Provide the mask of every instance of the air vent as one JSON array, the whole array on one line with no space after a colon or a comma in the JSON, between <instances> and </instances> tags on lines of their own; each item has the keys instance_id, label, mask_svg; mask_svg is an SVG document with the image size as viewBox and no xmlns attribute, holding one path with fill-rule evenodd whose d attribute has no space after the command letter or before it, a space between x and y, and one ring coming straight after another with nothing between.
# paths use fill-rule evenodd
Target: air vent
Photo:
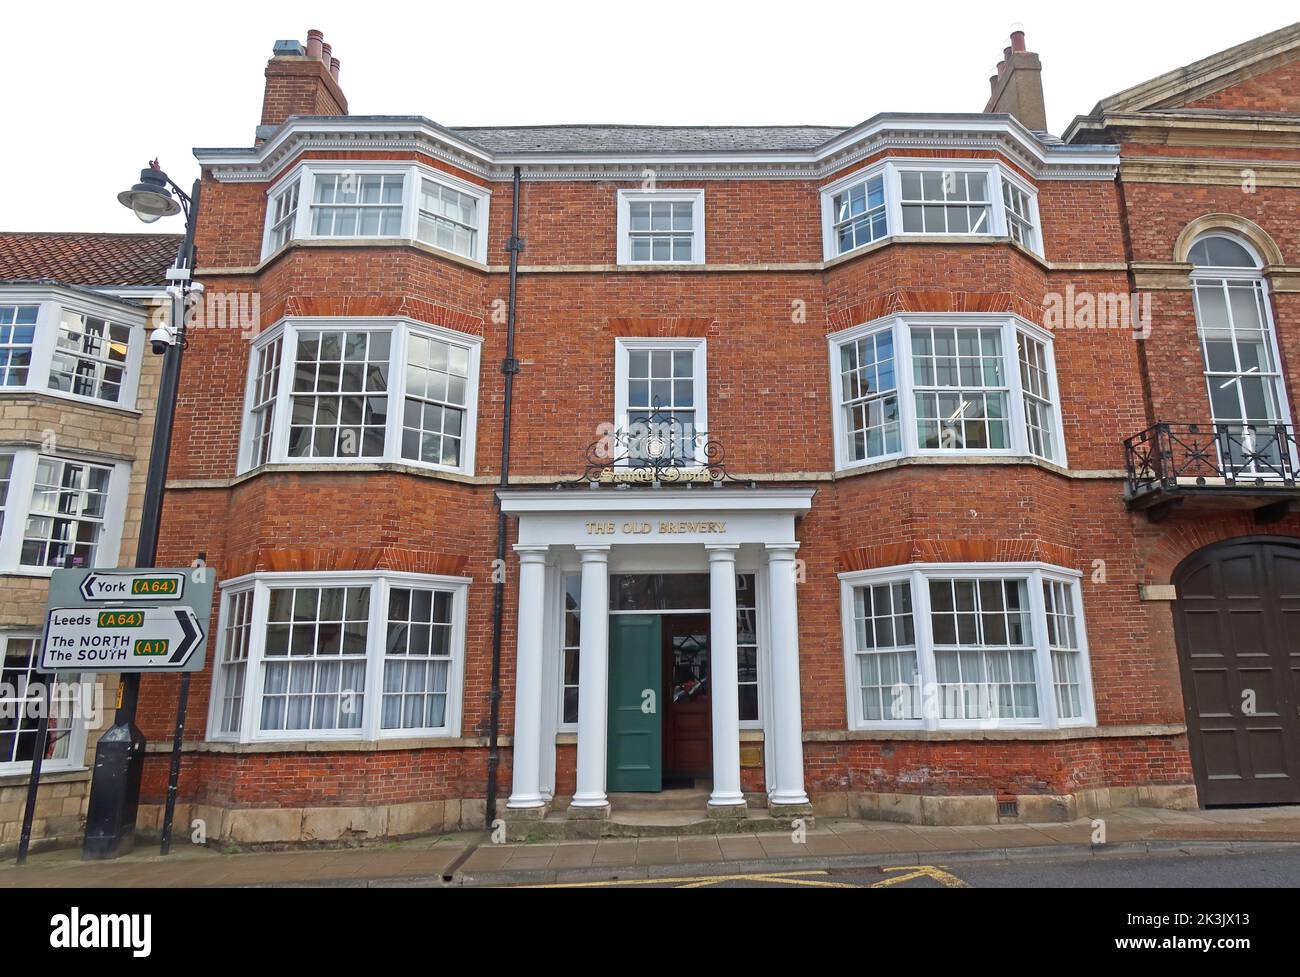
<instances>
[{"instance_id":1,"label":"air vent","mask_svg":"<svg viewBox=\"0 0 1300 977\"><path fill-rule=\"evenodd\" d=\"M999 800L997 806L997 813L999 818L1011 818L1018 817L1019 812L1018 805L1018 801L1014 800Z\"/></svg>"}]
</instances>

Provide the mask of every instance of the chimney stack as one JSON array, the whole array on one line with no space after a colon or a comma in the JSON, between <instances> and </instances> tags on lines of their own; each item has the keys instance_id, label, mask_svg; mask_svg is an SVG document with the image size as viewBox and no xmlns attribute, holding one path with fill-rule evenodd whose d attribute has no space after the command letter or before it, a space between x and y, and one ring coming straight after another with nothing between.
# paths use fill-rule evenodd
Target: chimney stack
<instances>
[{"instance_id":1,"label":"chimney stack","mask_svg":"<svg viewBox=\"0 0 1300 977\"><path fill-rule=\"evenodd\" d=\"M339 60L332 57L330 44L325 43L321 30L308 30L306 46L295 40L280 40L275 43L272 58L266 65L263 109L256 139L260 143L277 127L293 116L340 116L348 114L347 102L339 83Z\"/></svg>"},{"instance_id":2,"label":"chimney stack","mask_svg":"<svg viewBox=\"0 0 1300 977\"><path fill-rule=\"evenodd\" d=\"M1006 113L1013 116L1030 130L1047 132L1047 126L1041 74L1042 68L1038 55L1026 50L1024 31L1018 30L1010 35L1011 44L1003 51L1003 61L997 65L997 74L990 79L991 95L984 109L985 113Z\"/></svg>"}]
</instances>

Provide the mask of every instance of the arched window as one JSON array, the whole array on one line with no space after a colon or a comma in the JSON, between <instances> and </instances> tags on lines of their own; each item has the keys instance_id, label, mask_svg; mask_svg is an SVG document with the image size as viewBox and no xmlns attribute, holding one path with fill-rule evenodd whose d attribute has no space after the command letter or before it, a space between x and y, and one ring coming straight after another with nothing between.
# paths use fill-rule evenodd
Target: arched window
<instances>
[{"instance_id":1,"label":"arched window","mask_svg":"<svg viewBox=\"0 0 1300 977\"><path fill-rule=\"evenodd\" d=\"M1201 235L1190 249L1196 318L1202 349L1212 418L1217 428L1224 463L1236 469L1265 474L1276 465L1285 449L1286 434L1277 426L1289 423L1269 302L1260 259L1253 248L1240 239L1220 231Z\"/></svg>"}]
</instances>

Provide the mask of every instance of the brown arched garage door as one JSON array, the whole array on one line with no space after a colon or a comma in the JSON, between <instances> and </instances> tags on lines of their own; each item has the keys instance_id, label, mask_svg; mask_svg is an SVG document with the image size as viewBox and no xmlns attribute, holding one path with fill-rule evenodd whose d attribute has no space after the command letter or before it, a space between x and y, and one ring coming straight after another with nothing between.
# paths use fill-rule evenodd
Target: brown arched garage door
<instances>
[{"instance_id":1,"label":"brown arched garage door","mask_svg":"<svg viewBox=\"0 0 1300 977\"><path fill-rule=\"evenodd\" d=\"M1193 554L1176 570L1175 626L1194 773L1202 805L1300 803L1300 541L1251 538L1217 544Z\"/></svg>"}]
</instances>

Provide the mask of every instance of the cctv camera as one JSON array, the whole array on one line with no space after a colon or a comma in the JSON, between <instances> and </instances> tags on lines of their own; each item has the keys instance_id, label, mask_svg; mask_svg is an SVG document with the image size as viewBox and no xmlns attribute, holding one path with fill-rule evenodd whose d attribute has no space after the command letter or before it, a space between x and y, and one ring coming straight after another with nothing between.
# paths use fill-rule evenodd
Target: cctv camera
<instances>
[{"instance_id":1,"label":"cctv camera","mask_svg":"<svg viewBox=\"0 0 1300 977\"><path fill-rule=\"evenodd\" d=\"M205 294L205 287L202 282L196 281L191 281L189 288L190 292L200 295Z\"/></svg>"},{"instance_id":2,"label":"cctv camera","mask_svg":"<svg viewBox=\"0 0 1300 977\"><path fill-rule=\"evenodd\" d=\"M152 331L150 338L152 352L156 355L164 355L168 350L175 340L171 330L166 325L161 325Z\"/></svg>"}]
</instances>

